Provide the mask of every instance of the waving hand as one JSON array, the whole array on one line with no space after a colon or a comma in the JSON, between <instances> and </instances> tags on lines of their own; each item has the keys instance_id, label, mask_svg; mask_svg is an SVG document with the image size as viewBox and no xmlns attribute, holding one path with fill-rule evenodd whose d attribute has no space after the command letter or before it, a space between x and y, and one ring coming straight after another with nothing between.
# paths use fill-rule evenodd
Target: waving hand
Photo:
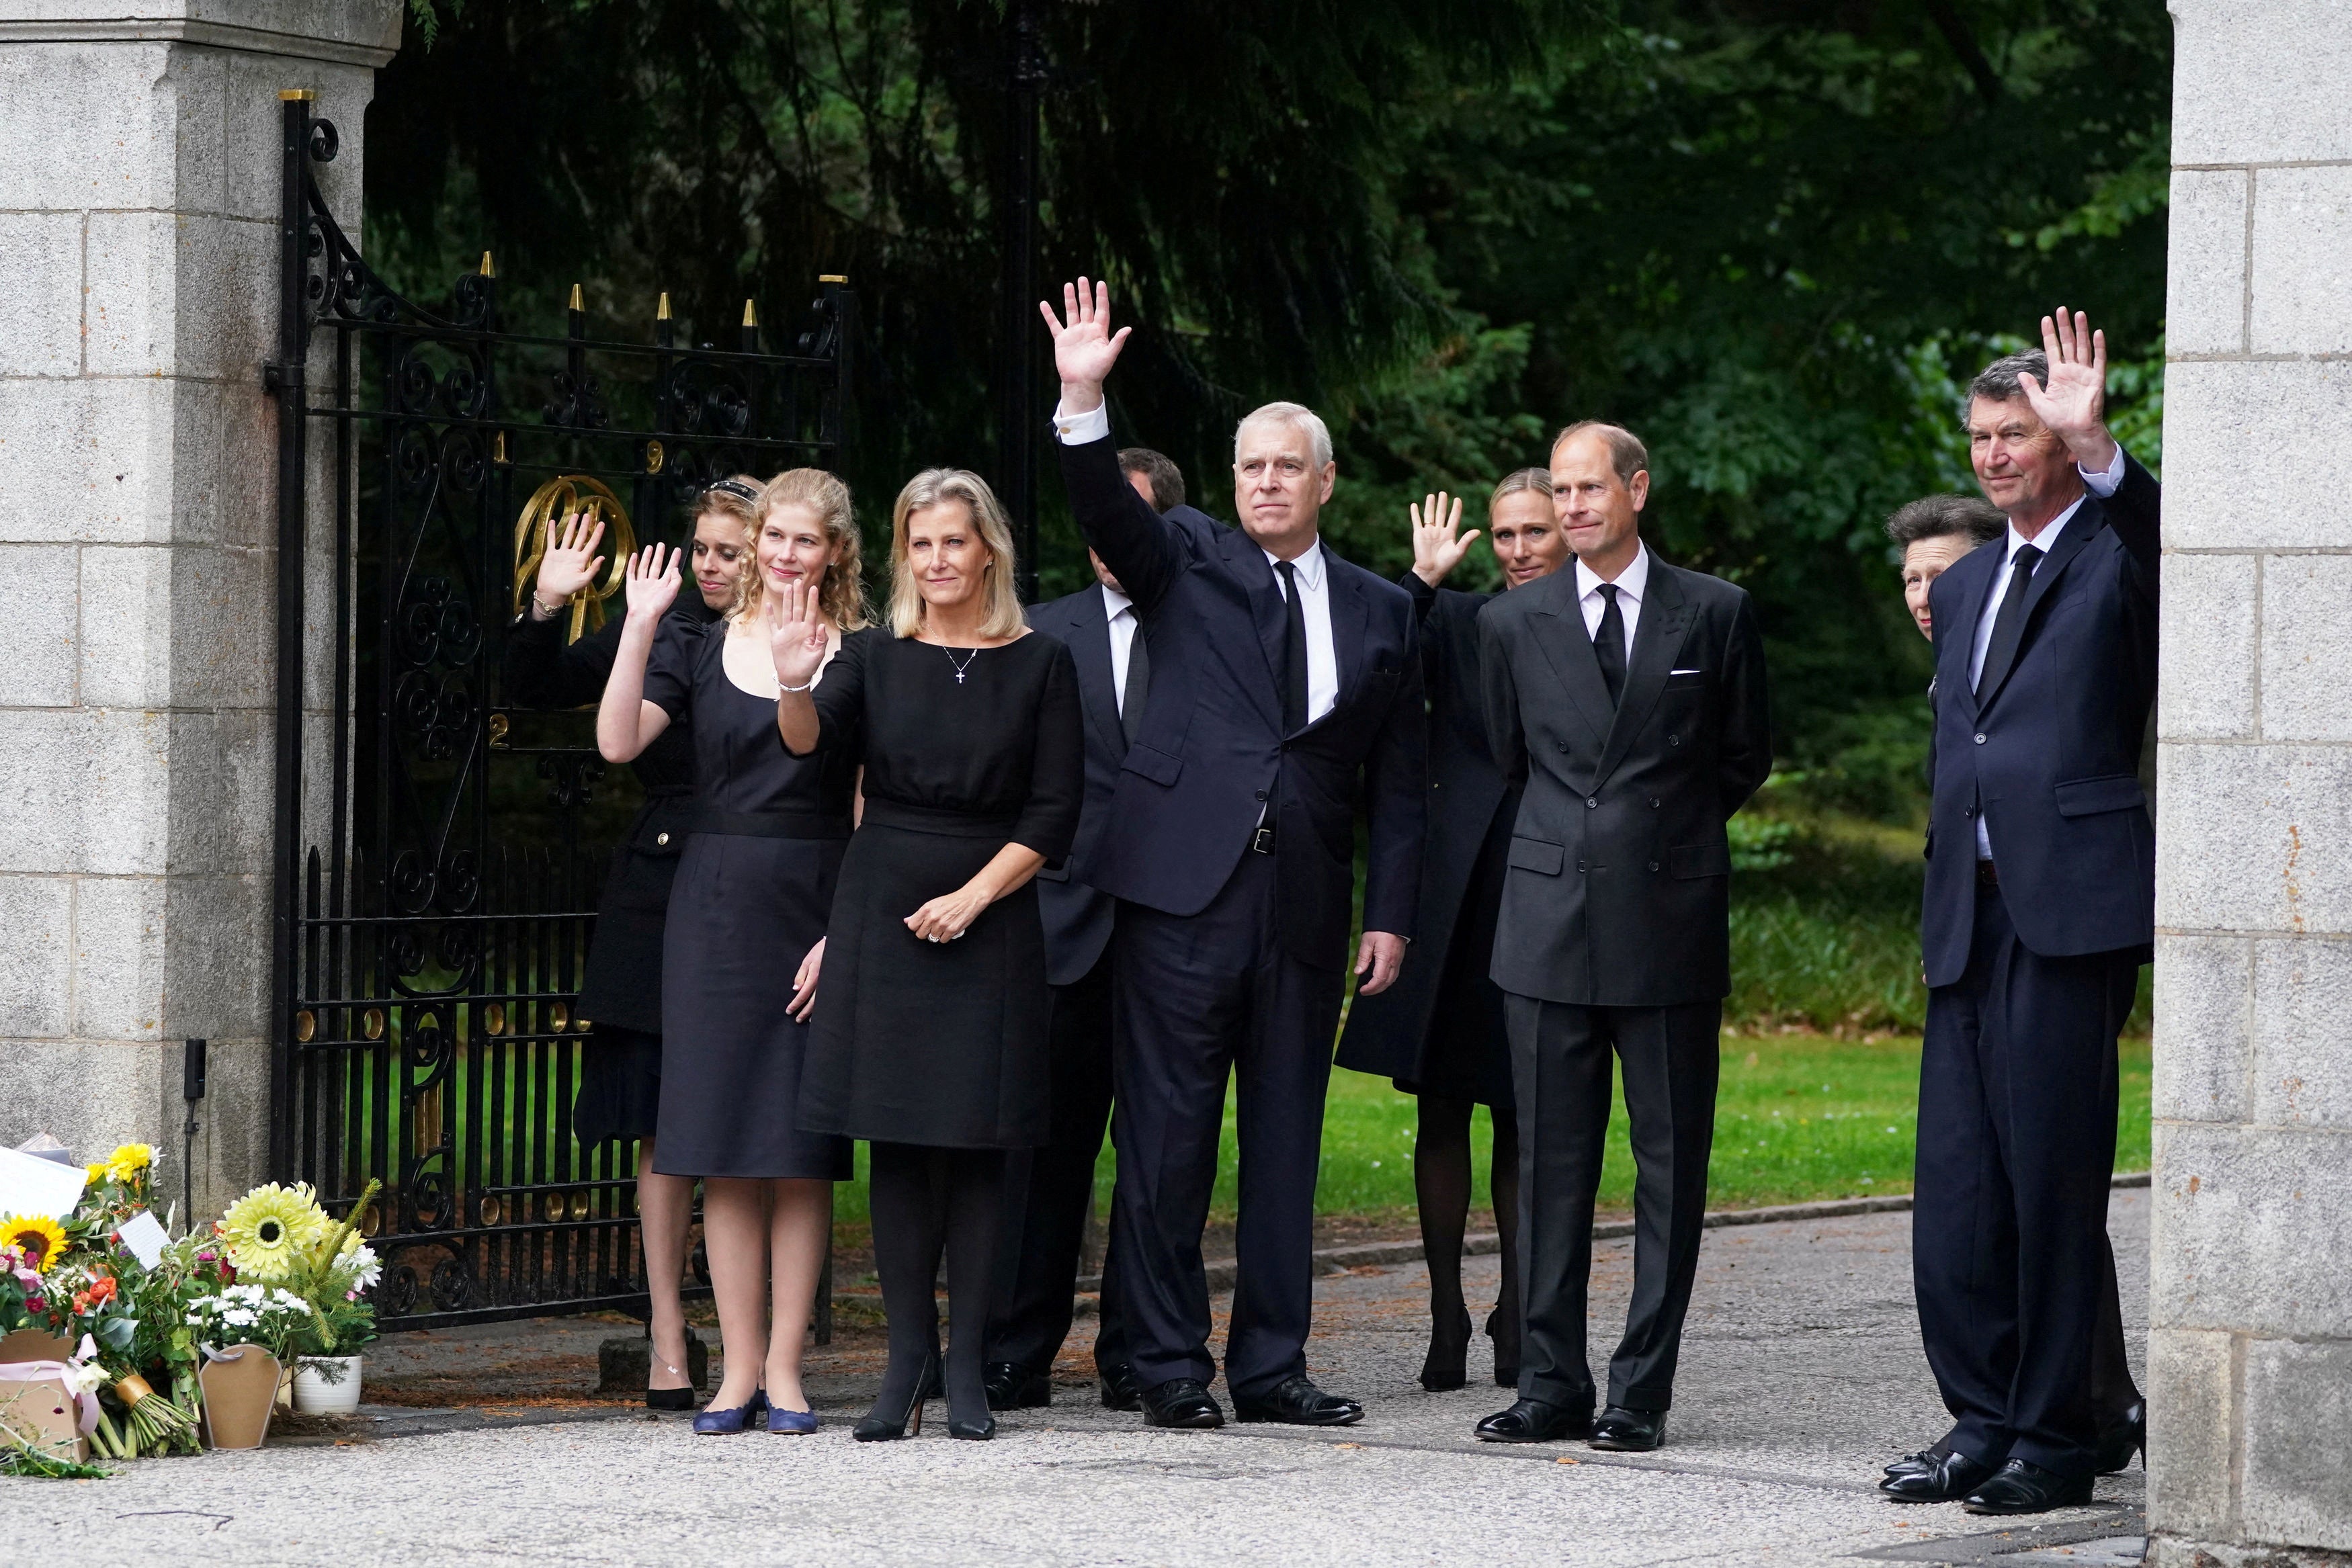
<instances>
[{"instance_id":1,"label":"waving hand","mask_svg":"<svg viewBox=\"0 0 2352 1568\"><path fill-rule=\"evenodd\" d=\"M1062 383L1062 403L1065 413L1083 413L1101 405L1102 388L1132 329L1111 331L1108 284L1081 277L1073 285L1066 285L1063 314L1057 317L1049 301L1040 301L1040 308L1053 339L1056 370Z\"/></svg>"}]
</instances>

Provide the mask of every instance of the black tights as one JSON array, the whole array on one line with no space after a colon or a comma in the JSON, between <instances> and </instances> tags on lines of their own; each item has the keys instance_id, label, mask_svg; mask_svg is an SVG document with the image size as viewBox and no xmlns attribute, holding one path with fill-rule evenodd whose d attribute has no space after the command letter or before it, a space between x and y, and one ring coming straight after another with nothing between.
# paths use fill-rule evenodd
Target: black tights
<instances>
[{"instance_id":1,"label":"black tights","mask_svg":"<svg viewBox=\"0 0 2352 1568\"><path fill-rule=\"evenodd\" d=\"M1418 1098L1419 1122L1414 1157L1414 1174L1421 1227L1431 1284L1432 1317L1440 1335L1451 1335L1452 1326L1467 1316L1461 1275L1463 1248L1474 1181L1470 1128L1475 1102L1423 1094ZM1518 1345L1518 1293L1519 1165L1517 1119L1507 1112L1495 1115L1490 1190L1499 1236L1502 1275L1496 1312L1488 1326L1507 1365L1517 1364Z\"/></svg>"},{"instance_id":2,"label":"black tights","mask_svg":"<svg viewBox=\"0 0 2352 1568\"><path fill-rule=\"evenodd\" d=\"M912 1402L940 1347L935 1291L943 1251L946 1259L950 1315L950 1343L944 1364L944 1382L951 1418L982 1423L987 1419L983 1354L1006 1156L1003 1150L943 1148L875 1141L870 1148L870 1206L877 1265L887 1322L890 1357L877 1411L901 1410Z\"/></svg>"}]
</instances>

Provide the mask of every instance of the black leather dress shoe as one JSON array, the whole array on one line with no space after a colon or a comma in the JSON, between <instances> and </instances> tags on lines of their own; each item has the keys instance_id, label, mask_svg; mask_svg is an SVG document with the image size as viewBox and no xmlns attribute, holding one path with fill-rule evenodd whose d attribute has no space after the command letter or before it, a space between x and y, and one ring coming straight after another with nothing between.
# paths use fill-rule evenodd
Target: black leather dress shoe
<instances>
[{"instance_id":1,"label":"black leather dress shoe","mask_svg":"<svg viewBox=\"0 0 2352 1568\"><path fill-rule=\"evenodd\" d=\"M1963 1506L1969 1513L1989 1515L2022 1515L2087 1503L2093 1500L2093 1476L2065 1477L2024 1460L2011 1458L1991 1478L1965 1498Z\"/></svg>"},{"instance_id":2,"label":"black leather dress shoe","mask_svg":"<svg viewBox=\"0 0 2352 1568\"><path fill-rule=\"evenodd\" d=\"M1051 1380L1048 1373L1034 1372L1013 1362L998 1362L986 1364L983 1375L988 1408L993 1412L1051 1406Z\"/></svg>"},{"instance_id":3,"label":"black leather dress shoe","mask_svg":"<svg viewBox=\"0 0 2352 1568\"><path fill-rule=\"evenodd\" d=\"M1612 1405L1593 1421L1590 1447L1605 1451L1647 1452L1663 1446L1667 1411L1644 1411Z\"/></svg>"},{"instance_id":4,"label":"black leather dress shoe","mask_svg":"<svg viewBox=\"0 0 2352 1568\"><path fill-rule=\"evenodd\" d=\"M1199 1380L1179 1377L1141 1391L1139 1397L1147 1426L1184 1429L1208 1429L1223 1425L1223 1411Z\"/></svg>"},{"instance_id":5,"label":"black leather dress shoe","mask_svg":"<svg viewBox=\"0 0 2352 1568\"><path fill-rule=\"evenodd\" d=\"M1126 1364L1113 1364L1099 1369L1099 1388L1101 1403L1105 1408L1119 1411L1135 1411L1141 1408L1140 1386L1133 1367Z\"/></svg>"},{"instance_id":6,"label":"black leather dress shoe","mask_svg":"<svg viewBox=\"0 0 2352 1568\"><path fill-rule=\"evenodd\" d=\"M1952 1452L1946 1445L1939 1443L1919 1451L1904 1455L1882 1467L1883 1474L1889 1477L1908 1472L1917 1472L1937 1462Z\"/></svg>"},{"instance_id":7,"label":"black leather dress shoe","mask_svg":"<svg viewBox=\"0 0 2352 1568\"><path fill-rule=\"evenodd\" d=\"M1507 1409L1483 1418L1475 1427L1475 1435L1482 1440L1510 1443L1539 1443L1586 1437L1591 1431L1591 1413L1523 1397Z\"/></svg>"},{"instance_id":8,"label":"black leather dress shoe","mask_svg":"<svg viewBox=\"0 0 2352 1568\"><path fill-rule=\"evenodd\" d=\"M1359 1402L1327 1394L1302 1375L1288 1378L1263 1396L1248 1399L1235 1396L1235 1416L1240 1422L1267 1422L1315 1427L1347 1426L1361 1419L1364 1410Z\"/></svg>"},{"instance_id":9,"label":"black leather dress shoe","mask_svg":"<svg viewBox=\"0 0 2352 1568\"><path fill-rule=\"evenodd\" d=\"M2145 1462L2147 1408L2142 1401L2128 1407L2122 1421L2102 1432L2096 1464L2097 1472L2101 1474L2116 1473L2127 1469L2135 1454L2140 1455Z\"/></svg>"},{"instance_id":10,"label":"black leather dress shoe","mask_svg":"<svg viewBox=\"0 0 2352 1568\"><path fill-rule=\"evenodd\" d=\"M1891 1467L1878 1489L1889 1498L1906 1503L1944 1502L1964 1498L1994 1475L1995 1468L1939 1446L1910 1458L1918 1462L1899 1469Z\"/></svg>"}]
</instances>

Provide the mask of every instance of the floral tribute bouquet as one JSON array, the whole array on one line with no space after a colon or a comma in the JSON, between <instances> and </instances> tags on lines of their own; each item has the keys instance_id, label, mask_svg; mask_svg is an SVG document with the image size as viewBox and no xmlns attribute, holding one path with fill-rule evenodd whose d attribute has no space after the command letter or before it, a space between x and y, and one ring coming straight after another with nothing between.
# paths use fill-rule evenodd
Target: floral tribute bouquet
<instances>
[{"instance_id":1,"label":"floral tribute bouquet","mask_svg":"<svg viewBox=\"0 0 2352 1568\"><path fill-rule=\"evenodd\" d=\"M266 1299L241 1293L233 1307L206 1305L215 1324L245 1329L253 1335L219 1343L257 1343L289 1365L299 1357L339 1357L356 1354L375 1337L373 1308L363 1294L381 1276L380 1261L356 1231L356 1219L380 1190L381 1184L372 1180L340 1223L330 1218L307 1184L258 1186L232 1205L214 1228L237 1279L248 1290L266 1287ZM231 1324L224 1314L230 1311L257 1313L254 1324ZM299 1306L301 1312L280 1331L275 1314Z\"/></svg>"}]
</instances>

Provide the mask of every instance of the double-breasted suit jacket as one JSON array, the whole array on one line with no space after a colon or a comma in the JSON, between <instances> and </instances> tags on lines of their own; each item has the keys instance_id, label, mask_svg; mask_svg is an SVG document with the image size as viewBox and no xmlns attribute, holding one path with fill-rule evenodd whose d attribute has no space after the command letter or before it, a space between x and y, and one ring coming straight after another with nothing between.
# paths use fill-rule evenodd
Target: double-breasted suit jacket
<instances>
[{"instance_id":1,"label":"double-breasted suit jacket","mask_svg":"<svg viewBox=\"0 0 2352 1568\"><path fill-rule=\"evenodd\" d=\"M1481 671L1490 750L1506 777L1523 782L1491 974L1506 993L1591 1007L1663 1007L1718 998L1728 991L1727 898L1730 861L1726 823L1769 774L1771 752L1762 649L1747 592L1715 577L1670 566L1652 555L1646 594L1634 630L1621 700L1613 710L1579 601L1579 574L1573 566L1492 601L1481 613Z\"/></svg>"}]
</instances>

